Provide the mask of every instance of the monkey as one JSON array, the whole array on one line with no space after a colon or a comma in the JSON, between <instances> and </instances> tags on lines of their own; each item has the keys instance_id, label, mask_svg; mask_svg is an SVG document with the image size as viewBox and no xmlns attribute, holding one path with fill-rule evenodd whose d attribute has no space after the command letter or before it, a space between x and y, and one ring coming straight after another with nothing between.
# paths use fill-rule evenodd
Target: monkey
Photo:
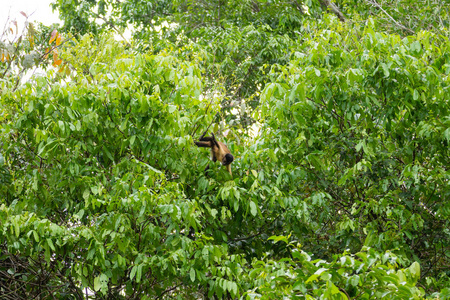
<instances>
[{"instance_id":1,"label":"monkey","mask_svg":"<svg viewBox=\"0 0 450 300\"><path fill-rule=\"evenodd\" d=\"M199 147L206 147L211 148L211 158L213 162L216 162L218 159L227 169L231 176L232 175L231 168L231 163L233 162L234 158L230 151L225 144L216 140L214 134L210 137L205 137L206 131L203 134L195 144ZM209 168L209 163L205 169L205 174Z\"/></svg>"}]
</instances>

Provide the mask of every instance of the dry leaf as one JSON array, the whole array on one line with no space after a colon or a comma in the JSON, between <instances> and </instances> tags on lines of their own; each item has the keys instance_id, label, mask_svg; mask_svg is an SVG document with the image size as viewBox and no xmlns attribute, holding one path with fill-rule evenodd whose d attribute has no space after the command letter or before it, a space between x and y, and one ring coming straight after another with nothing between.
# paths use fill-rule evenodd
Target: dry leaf
<instances>
[{"instance_id":1,"label":"dry leaf","mask_svg":"<svg viewBox=\"0 0 450 300\"><path fill-rule=\"evenodd\" d=\"M49 44L51 44L56 38L58 33L56 29L55 28L52 32L50 40L49 39Z\"/></svg>"},{"instance_id":2,"label":"dry leaf","mask_svg":"<svg viewBox=\"0 0 450 300\"><path fill-rule=\"evenodd\" d=\"M61 35L59 34L57 34L56 43L56 44L58 47L61 43Z\"/></svg>"}]
</instances>

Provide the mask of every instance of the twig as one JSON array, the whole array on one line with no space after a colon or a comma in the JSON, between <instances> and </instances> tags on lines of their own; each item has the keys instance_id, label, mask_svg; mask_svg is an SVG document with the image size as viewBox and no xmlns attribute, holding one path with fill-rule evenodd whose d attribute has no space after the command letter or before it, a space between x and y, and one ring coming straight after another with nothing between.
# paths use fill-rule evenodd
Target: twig
<instances>
[{"instance_id":1,"label":"twig","mask_svg":"<svg viewBox=\"0 0 450 300\"><path fill-rule=\"evenodd\" d=\"M413 34L416 33L413 30L406 27L398 22L382 8L375 0L371 1L370 0L366 0L366 2L375 6L388 16L396 25L404 30L409 32Z\"/></svg>"},{"instance_id":2,"label":"twig","mask_svg":"<svg viewBox=\"0 0 450 300\"><path fill-rule=\"evenodd\" d=\"M197 126L194 128L193 129L192 133L189 135L193 136L194 136L194 135L198 129L200 125L198 123ZM206 115L212 102L214 99L214 97L212 97L211 100L208 105L204 114ZM216 114L213 118L212 121L208 127L206 131L208 130L215 118L217 114L216 112Z\"/></svg>"},{"instance_id":3,"label":"twig","mask_svg":"<svg viewBox=\"0 0 450 300\"><path fill-rule=\"evenodd\" d=\"M278 219L280 215L277 215L271 222L266 225L261 226L258 231L258 232L252 235L244 237L232 239L229 240L236 242L237 241L241 241L251 239L264 233L263 230L263 229L267 229L268 227L272 226L274 222Z\"/></svg>"},{"instance_id":4,"label":"twig","mask_svg":"<svg viewBox=\"0 0 450 300\"><path fill-rule=\"evenodd\" d=\"M179 284L167 289L160 294L156 299L162 299L162 298L164 295L165 294L172 291L176 289L181 285Z\"/></svg>"},{"instance_id":5,"label":"twig","mask_svg":"<svg viewBox=\"0 0 450 300\"><path fill-rule=\"evenodd\" d=\"M128 47L131 47L131 45L128 41L123 35L119 29L112 23L105 18L104 16L100 16L100 15L94 12L92 13L98 18L102 20L118 33L122 38L124 40Z\"/></svg>"},{"instance_id":6,"label":"twig","mask_svg":"<svg viewBox=\"0 0 450 300\"><path fill-rule=\"evenodd\" d=\"M335 4L329 0L319 0L322 5L322 6L330 8L330 10L341 20L339 21L345 22L346 20L343 14Z\"/></svg>"}]
</instances>

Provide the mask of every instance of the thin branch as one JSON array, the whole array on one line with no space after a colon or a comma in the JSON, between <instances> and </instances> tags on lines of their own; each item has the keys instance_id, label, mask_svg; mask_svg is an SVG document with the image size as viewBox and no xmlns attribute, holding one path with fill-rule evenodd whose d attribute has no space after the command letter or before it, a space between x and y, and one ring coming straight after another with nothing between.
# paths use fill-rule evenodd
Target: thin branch
<instances>
[{"instance_id":1,"label":"thin branch","mask_svg":"<svg viewBox=\"0 0 450 300\"><path fill-rule=\"evenodd\" d=\"M322 6L324 7L328 7L340 20L340 21L345 22L346 20L343 14L335 4L329 0L319 0Z\"/></svg>"},{"instance_id":2,"label":"thin branch","mask_svg":"<svg viewBox=\"0 0 450 300\"><path fill-rule=\"evenodd\" d=\"M230 240L235 242L237 241L241 241L251 239L264 233L263 229L266 229L273 225L276 220L281 216L279 215L277 215L271 222L266 225L261 226L257 233L254 234L249 236L239 238L231 239Z\"/></svg>"},{"instance_id":3,"label":"thin branch","mask_svg":"<svg viewBox=\"0 0 450 300\"><path fill-rule=\"evenodd\" d=\"M162 292L156 299L162 299L162 298L164 295L165 294L170 292L178 288L181 284L177 285L176 285Z\"/></svg>"},{"instance_id":4,"label":"thin branch","mask_svg":"<svg viewBox=\"0 0 450 300\"><path fill-rule=\"evenodd\" d=\"M112 23L105 18L104 16L100 16L100 15L94 12L92 12L96 17L102 20L118 33L122 38L124 40L128 47L131 47L131 45L128 41L123 35L121 31Z\"/></svg>"},{"instance_id":5,"label":"thin branch","mask_svg":"<svg viewBox=\"0 0 450 300\"><path fill-rule=\"evenodd\" d=\"M366 2L373 5L379 9L391 19L394 23L395 24L402 29L409 32L413 34L416 33L411 29L406 27L398 22L382 8L375 0L371 1L370 0L366 0Z\"/></svg>"}]
</instances>

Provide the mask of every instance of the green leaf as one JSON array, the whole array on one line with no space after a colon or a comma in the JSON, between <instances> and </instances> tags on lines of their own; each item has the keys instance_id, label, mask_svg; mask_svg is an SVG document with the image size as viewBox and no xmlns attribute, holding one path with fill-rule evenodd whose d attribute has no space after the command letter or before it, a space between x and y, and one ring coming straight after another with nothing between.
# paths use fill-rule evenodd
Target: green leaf
<instances>
[{"instance_id":1,"label":"green leaf","mask_svg":"<svg viewBox=\"0 0 450 300\"><path fill-rule=\"evenodd\" d=\"M134 280L133 279L137 271L138 267L139 266L134 265L131 270L130 275L130 280Z\"/></svg>"},{"instance_id":2,"label":"green leaf","mask_svg":"<svg viewBox=\"0 0 450 300\"><path fill-rule=\"evenodd\" d=\"M142 274L142 270L143 266L141 265L140 264L137 268L136 277L136 281L138 284L141 280Z\"/></svg>"},{"instance_id":3,"label":"green leaf","mask_svg":"<svg viewBox=\"0 0 450 300\"><path fill-rule=\"evenodd\" d=\"M168 108L168 112L172 114L177 108L175 105L169 105Z\"/></svg>"},{"instance_id":4,"label":"green leaf","mask_svg":"<svg viewBox=\"0 0 450 300\"><path fill-rule=\"evenodd\" d=\"M416 100L419 98L419 93L415 88L413 94L413 99Z\"/></svg>"},{"instance_id":5,"label":"green leaf","mask_svg":"<svg viewBox=\"0 0 450 300\"><path fill-rule=\"evenodd\" d=\"M47 238L47 242L50 248L54 251L56 250L52 240L49 238Z\"/></svg>"},{"instance_id":6,"label":"green leaf","mask_svg":"<svg viewBox=\"0 0 450 300\"><path fill-rule=\"evenodd\" d=\"M15 236L18 237L19 237L20 233L20 227L19 223L17 219L15 219L13 223L15 232Z\"/></svg>"},{"instance_id":7,"label":"green leaf","mask_svg":"<svg viewBox=\"0 0 450 300\"><path fill-rule=\"evenodd\" d=\"M83 195L83 199L87 201L89 198L90 192L89 188L86 188L84 191L82 197Z\"/></svg>"},{"instance_id":8,"label":"green leaf","mask_svg":"<svg viewBox=\"0 0 450 300\"><path fill-rule=\"evenodd\" d=\"M36 242L39 242L40 241L40 237L38 233L34 230L32 231L33 233L33 235Z\"/></svg>"},{"instance_id":9,"label":"green leaf","mask_svg":"<svg viewBox=\"0 0 450 300\"><path fill-rule=\"evenodd\" d=\"M316 281L319 277L321 275L315 274L312 275L307 279L305 283L307 284L313 281Z\"/></svg>"},{"instance_id":10,"label":"green leaf","mask_svg":"<svg viewBox=\"0 0 450 300\"><path fill-rule=\"evenodd\" d=\"M196 274L194 269L192 267L190 270L190 278L193 283L195 280L195 278Z\"/></svg>"},{"instance_id":11,"label":"green leaf","mask_svg":"<svg viewBox=\"0 0 450 300\"><path fill-rule=\"evenodd\" d=\"M443 136L448 142L450 142L450 128L448 128L444 131Z\"/></svg>"},{"instance_id":12,"label":"green leaf","mask_svg":"<svg viewBox=\"0 0 450 300\"><path fill-rule=\"evenodd\" d=\"M231 282L231 288L230 293L231 291L232 295L236 296L238 293L238 287L236 283L235 282Z\"/></svg>"},{"instance_id":13,"label":"green leaf","mask_svg":"<svg viewBox=\"0 0 450 300\"><path fill-rule=\"evenodd\" d=\"M359 284L360 279L358 275L355 275L351 276L349 280L351 285L355 287Z\"/></svg>"},{"instance_id":14,"label":"green leaf","mask_svg":"<svg viewBox=\"0 0 450 300\"><path fill-rule=\"evenodd\" d=\"M284 236L272 236L267 239L269 240L274 240L275 244L276 243L280 241L282 241L286 243L287 244L289 243L287 238Z\"/></svg>"},{"instance_id":15,"label":"green leaf","mask_svg":"<svg viewBox=\"0 0 450 300\"><path fill-rule=\"evenodd\" d=\"M417 262L413 262L411 266L409 268L410 271L414 281L413 284L415 284L420 278L420 264Z\"/></svg>"},{"instance_id":16,"label":"green leaf","mask_svg":"<svg viewBox=\"0 0 450 300\"><path fill-rule=\"evenodd\" d=\"M390 75L389 68L385 63L381 63L381 65L383 69L385 77L389 77Z\"/></svg>"},{"instance_id":17,"label":"green leaf","mask_svg":"<svg viewBox=\"0 0 450 300\"><path fill-rule=\"evenodd\" d=\"M257 208L256 204L252 201L250 201L250 211L253 216L256 216L257 214Z\"/></svg>"},{"instance_id":18,"label":"green leaf","mask_svg":"<svg viewBox=\"0 0 450 300\"><path fill-rule=\"evenodd\" d=\"M100 277L101 276L98 276L94 278L94 291L99 291L102 286L101 284Z\"/></svg>"},{"instance_id":19,"label":"green leaf","mask_svg":"<svg viewBox=\"0 0 450 300\"><path fill-rule=\"evenodd\" d=\"M333 283L329 281L329 283L328 281L331 291L331 293L332 295L340 293L339 288L333 284Z\"/></svg>"},{"instance_id":20,"label":"green leaf","mask_svg":"<svg viewBox=\"0 0 450 300\"><path fill-rule=\"evenodd\" d=\"M358 151L359 152L364 145L364 141L360 141L355 147L356 151Z\"/></svg>"},{"instance_id":21,"label":"green leaf","mask_svg":"<svg viewBox=\"0 0 450 300\"><path fill-rule=\"evenodd\" d=\"M319 77L321 76L321 71L318 69L314 69L316 76Z\"/></svg>"},{"instance_id":22,"label":"green leaf","mask_svg":"<svg viewBox=\"0 0 450 300\"><path fill-rule=\"evenodd\" d=\"M131 135L130 142L130 146L134 146L133 145L135 141L136 137L134 134L132 137Z\"/></svg>"}]
</instances>

